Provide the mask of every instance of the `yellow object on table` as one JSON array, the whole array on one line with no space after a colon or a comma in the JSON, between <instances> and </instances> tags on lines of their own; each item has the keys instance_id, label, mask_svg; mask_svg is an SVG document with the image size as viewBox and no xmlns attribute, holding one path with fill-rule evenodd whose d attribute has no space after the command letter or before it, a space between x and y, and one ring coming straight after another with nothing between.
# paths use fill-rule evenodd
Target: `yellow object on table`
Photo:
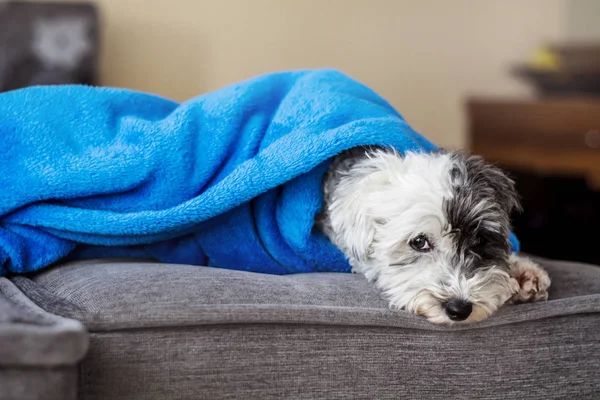
<instances>
[{"instance_id":1,"label":"yellow object on table","mask_svg":"<svg viewBox=\"0 0 600 400\"><path fill-rule=\"evenodd\" d=\"M551 71L557 71L561 69L561 63L560 56L556 52L551 49L547 47L541 47L532 53L529 63L531 67L538 70Z\"/></svg>"}]
</instances>

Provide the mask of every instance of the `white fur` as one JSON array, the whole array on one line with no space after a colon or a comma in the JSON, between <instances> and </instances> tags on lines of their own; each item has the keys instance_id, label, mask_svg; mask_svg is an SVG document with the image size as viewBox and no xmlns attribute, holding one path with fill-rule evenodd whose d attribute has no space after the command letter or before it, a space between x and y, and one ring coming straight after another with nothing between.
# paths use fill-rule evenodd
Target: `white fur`
<instances>
[{"instance_id":1,"label":"white fur","mask_svg":"<svg viewBox=\"0 0 600 400\"><path fill-rule=\"evenodd\" d=\"M487 268L472 275L460 269L452 260L457 252L449 233L453 229L443 211L443 203L453 195L449 174L453 161L449 154L431 154L409 153L403 156L387 151L376 151L359 158L341 158L333 164L324 182L325 208L318 225L329 238L347 257L355 272L359 272L378 286L389 299L391 307L407 310L424 316L434 323L453 323L446 314L444 304L452 300L463 300L473 303L473 310L466 323L478 321L486 318L518 292L518 285L505 268ZM411 239L422 233L427 234L434 244L434 250L427 253L416 252L409 244Z\"/></svg>"}]
</instances>

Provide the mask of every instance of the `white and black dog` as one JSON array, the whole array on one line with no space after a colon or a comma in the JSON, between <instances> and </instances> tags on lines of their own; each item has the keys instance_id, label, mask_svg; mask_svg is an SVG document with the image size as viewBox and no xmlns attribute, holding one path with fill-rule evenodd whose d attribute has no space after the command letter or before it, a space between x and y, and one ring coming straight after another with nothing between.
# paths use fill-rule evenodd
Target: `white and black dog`
<instances>
[{"instance_id":1,"label":"white and black dog","mask_svg":"<svg viewBox=\"0 0 600 400\"><path fill-rule=\"evenodd\" d=\"M349 150L335 158L325 177L323 185L325 200L323 211L317 221L317 226L347 257L354 271L362 274L381 289L392 307L406 310L426 317L436 324L469 323L485 319L505 303L546 300L550 280L546 272L530 260L512 253L509 240L511 212L520 208L514 184L501 170L477 157L456 152L408 153L402 156L393 150L366 147Z\"/></svg>"}]
</instances>

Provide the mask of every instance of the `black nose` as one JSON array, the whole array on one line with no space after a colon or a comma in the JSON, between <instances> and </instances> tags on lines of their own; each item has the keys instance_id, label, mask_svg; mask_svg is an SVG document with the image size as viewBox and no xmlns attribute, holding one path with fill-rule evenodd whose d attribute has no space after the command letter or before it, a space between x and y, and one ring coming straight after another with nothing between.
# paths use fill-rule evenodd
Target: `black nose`
<instances>
[{"instance_id":1,"label":"black nose","mask_svg":"<svg viewBox=\"0 0 600 400\"><path fill-rule=\"evenodd\" d=\"M468 318L472 311L472 305L470 302L459 300L454 300L447 303L445 307L445 310L449 318L454 321L462 321Z\"/></svg>"}]
</instances>

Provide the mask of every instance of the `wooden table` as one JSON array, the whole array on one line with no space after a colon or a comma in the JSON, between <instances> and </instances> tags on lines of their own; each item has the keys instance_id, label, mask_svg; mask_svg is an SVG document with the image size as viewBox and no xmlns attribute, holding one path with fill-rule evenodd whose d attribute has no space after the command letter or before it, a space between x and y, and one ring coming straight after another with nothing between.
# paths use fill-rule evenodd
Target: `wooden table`
<instances>
[{"instance_id":1,"label":"wooden table","mask_svg":"<svg viewBox=\"0 0 600 400\"><path fill-rule=\"evenodd\" d=\"M523 100L505 100L478 98L472 98L467 104L470 146L471 151L503 166L554 173L585 176L592 187L600 188L600 98L583 98Z\"/></svg>"}]
</instances>

